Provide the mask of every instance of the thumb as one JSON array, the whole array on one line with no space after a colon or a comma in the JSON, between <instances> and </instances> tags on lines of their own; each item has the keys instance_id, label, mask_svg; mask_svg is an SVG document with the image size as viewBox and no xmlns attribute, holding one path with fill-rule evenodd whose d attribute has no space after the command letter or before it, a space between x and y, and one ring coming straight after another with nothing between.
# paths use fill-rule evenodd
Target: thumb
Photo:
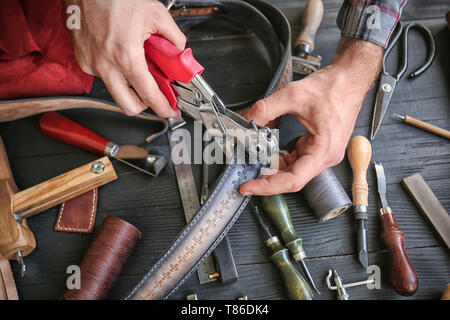
<instances>
[{"instance_id":1,"label":"thumb","mask_svg":"<svg viewBox=\"0 0 450 320\"><path fill-rule=\"evenodd\" d=\"M295 106L295 96L298 95L298 91L293 83L289 83L281 89L277 91L271 95L255 103L248 112L243 115L247 120L254 120L257 124L261 126L265 125L271 121L285 114L294 112L298 113L298 106Z\"/></svg>"}]
</instances>

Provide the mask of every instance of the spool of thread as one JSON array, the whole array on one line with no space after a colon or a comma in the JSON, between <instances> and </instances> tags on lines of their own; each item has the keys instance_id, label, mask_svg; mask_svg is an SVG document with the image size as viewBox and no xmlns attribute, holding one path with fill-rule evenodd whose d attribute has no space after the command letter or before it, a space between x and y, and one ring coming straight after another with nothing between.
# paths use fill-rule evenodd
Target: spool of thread
<instances>
[{"instance_id":1,"label":"spool of thread","mask_svg":"<svg viewBox=\"0 0 450 320\"><path fill-rule=\"evenodd\" d=\"M80 289L68 289L63 293L63 298L69 300L99 300L107 298L108 291L121 271L123 266L141 235L140 231L132 225L125 221L115 217L109 216L104 219L95 238L84 256L80 265L81 277L81 285Z\"/></svg>"},{"instance_id":2,"label":"spool of thread","mask_svg":"<svg viewBox=\"0 0 450 320\"><path fill-rule=\"evenodd\" d=\"M320 222L327 221L340 215L352 206L352 202L332 169L328 168L322 172L308 183L303 189L302 192L308 204L319 221Z\"/></svg>"}]
</instances>

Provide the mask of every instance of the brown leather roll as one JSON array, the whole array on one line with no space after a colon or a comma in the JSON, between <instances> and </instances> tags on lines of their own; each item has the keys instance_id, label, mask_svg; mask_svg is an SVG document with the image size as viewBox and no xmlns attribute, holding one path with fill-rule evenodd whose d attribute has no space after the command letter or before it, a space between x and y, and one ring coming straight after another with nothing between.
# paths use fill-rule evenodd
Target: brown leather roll
<instances>
[{"instance_id":1,"label":"brown leather roll","mask_svg":"<svg viewBox=\"0 0 450 320\"><path fill-rule=\"evenodd\" d=\"M99 300L107 298L108 291L114 282L135 245L141 234L139 230L132 225L125 221L115 217L107 216L103 222L94 240L87 251L80 265L81 275L81 285L80 289L68 289L63 293L63 298L69 300Z\"/></svg>"}]
</instances>

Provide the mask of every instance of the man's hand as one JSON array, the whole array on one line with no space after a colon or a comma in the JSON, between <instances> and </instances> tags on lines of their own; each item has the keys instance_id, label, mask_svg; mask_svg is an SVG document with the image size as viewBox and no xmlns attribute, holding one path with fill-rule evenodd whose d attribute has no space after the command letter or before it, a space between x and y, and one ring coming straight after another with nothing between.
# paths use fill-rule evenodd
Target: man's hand
<instances>
[{"instance_id":1,"label":"man's hand","mask_svg":"<svg viewBox=\"0 0 450 320\"><path fill-rule=\"evenodd\" d=\"M240 193L244 195L269 195L299 191L313 178L326 168L334 166L343 160L348 141L353 131L357 116L367 93L373 84L379 72L383 51L381 47L366 41L347 38L343 38L336 54L331 64L300 81L290 83L272 95L256 103L244 116L248 119L254 120L259 125L264 125L282 115L287 114L293 114L306 128L308 132L297 141L296 149L292 153L280 157L279 171L272 175L265 175L262 179L248 181L240 187Z\"/></svg>"},{"instance_id":2,"label":"man's hand","mask_svg":"<svg viewBox=\"0 0 450 320\"><path fill-rule=\"evenodd\" d=\"M73 44L75 56L82 70L87 73L98 76L103 80L112 96L124 113L128 115L134 115L150 107L154 112L163 117L174 117L179 116L179 112L172 109L148 70L146 62L143 44L152 34L158 34L167 39L180 49L184 49L187 40L163 5L155 0L66 0L67 5L75 4L81 8L81 29L72 31Z\"/></svg>"}]
</instances>

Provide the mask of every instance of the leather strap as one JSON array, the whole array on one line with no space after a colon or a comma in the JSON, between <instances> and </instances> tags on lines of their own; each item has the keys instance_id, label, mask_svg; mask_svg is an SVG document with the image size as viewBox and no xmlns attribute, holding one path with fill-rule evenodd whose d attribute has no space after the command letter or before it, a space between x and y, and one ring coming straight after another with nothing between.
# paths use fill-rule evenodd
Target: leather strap
<instances>
[{"instance_id":1,"label":"leather strap","mask_svg":"<svg viewBox=\"0 0 450 320\"><path fill-rule=\"evenodd\" d=\"M11 269L9 260L5 258L1 253L0 256L0 300L19 300L18 295L13 275Z\"/></svg>"},{"instance_id":2,"label":"leather strap","mask_svg":"<svg viewBox=\"0 0 450 320\"><path fill-rule=\"evenodd\" d=\"M98 192L98 187L88 192L77 197L67 201L61 205L57 220L55 227L55 231L85 233L91 233L93 229L94 225L97 208Z\"/></svg>"}]
</instances>

